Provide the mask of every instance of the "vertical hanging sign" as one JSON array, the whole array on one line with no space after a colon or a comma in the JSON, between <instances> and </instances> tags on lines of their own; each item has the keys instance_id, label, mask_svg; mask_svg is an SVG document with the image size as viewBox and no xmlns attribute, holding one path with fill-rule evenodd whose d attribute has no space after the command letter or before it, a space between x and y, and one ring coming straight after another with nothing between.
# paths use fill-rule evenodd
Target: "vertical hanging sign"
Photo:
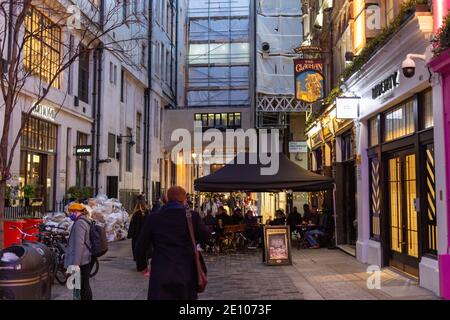
<instances>
[{"instance_id":1,"label":"vertical hanging sign","mask_svg":"<svg viewBox=\"0 0 450 320\"><path fill-rule=\"evenodd\" d=\"M325 95L324 73L323 72L324 67L323 60L317 59L294 59L295 92L296 99L308 103L313 103L319 100L324 99Z\"/></svg>"}]
</instances>

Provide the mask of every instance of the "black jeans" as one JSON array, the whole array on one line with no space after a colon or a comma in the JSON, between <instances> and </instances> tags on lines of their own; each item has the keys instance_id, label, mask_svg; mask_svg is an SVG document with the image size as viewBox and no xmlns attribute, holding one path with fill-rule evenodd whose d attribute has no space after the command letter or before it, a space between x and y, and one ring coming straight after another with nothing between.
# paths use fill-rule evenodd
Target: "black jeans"
<instances>
[{"instance_id":1,"label":"black jeans","mask_svg":"<svg viewBox=\"0 0 450 320\"><path fill-rule=\"evenodd\" d=\"M89 279L90 281L90 274L93 266L93 262L91 262L85 265L81 266L80 267L81 287L81 293L80 291L81 300L92 300L92 291L91 289Z\"/></svg>"}]
</instances>

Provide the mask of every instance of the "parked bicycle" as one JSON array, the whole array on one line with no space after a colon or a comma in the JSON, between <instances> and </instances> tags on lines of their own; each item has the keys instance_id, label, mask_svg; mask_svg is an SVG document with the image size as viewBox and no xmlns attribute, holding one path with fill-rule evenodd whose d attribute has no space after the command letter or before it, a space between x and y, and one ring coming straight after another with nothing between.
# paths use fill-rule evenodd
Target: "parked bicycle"
<instances>
[{"instance_id":1,"label":"parked bicycle","mask_svg":"<svg viewBox=\"0 0 450 320\"><path fill-rule=\"evenodd\" d=\"M20 241L35 242L26 240L26 238L35 237L37 236L39 242L47 246L53 254L54 260L54 264L52 268L52 273L59 284L65 285L69 276L66 272L66 269L64 265L64 260L67 244L67 239L68 233L66 228L41 224L42 225L36 225L25 229L21 229L16 226L10 228L17 230L22 236ZM94 277L99 271L99 263L97 259L94 259L90 277ZM34 229L36 228L40 229L38 234L31 234L24 232L27 230Z\"/></svg>"}]
</instances>

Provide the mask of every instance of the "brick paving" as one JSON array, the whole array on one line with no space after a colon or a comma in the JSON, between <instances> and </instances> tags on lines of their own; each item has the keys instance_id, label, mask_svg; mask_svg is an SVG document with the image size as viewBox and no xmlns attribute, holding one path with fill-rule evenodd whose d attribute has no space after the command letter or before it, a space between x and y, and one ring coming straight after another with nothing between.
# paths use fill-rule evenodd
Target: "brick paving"
<instances>
[{"instance_id":1,"label":"brick paving","mask_svg":"<svg viewBox=\"0 0 450 320\"><path fill-rule=\"evenodd\" d=\"M287 300L310 300L337 299L341 300L414 299L438 299L435 295L429 291L419 287L416 279L406 277L388 268L383 269L381 275L381 289L368 290L366 282L370 274L366 273L367 265L360 263L354 258L338 250L330 250L326 249L314 250L305 249L299 250L293 248L292 253L293 264L289 266L265 266L261 261L261 251L257 250L240 253L206 257L209 275L209 284L206 291L200 295L200 299L205 300L217 299L244 300L260 299ZM142 300L146 299L148 284L148 279L135 271L135 266L130 254L130 241L123 241L111 244L109 253L101 259L99 272L95 278L91 279L94 298L98 300ZM53 288L53 299L62 300L72 299L72 292L56 283Z\"/></svg>"}]
</instances>

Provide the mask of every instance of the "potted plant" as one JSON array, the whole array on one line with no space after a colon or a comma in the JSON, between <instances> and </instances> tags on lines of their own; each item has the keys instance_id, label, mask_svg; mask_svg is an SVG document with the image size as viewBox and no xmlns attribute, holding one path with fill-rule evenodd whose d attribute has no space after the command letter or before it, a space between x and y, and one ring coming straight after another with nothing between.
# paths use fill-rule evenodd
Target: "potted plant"
<instances>
[{"instance_id":1,"label":"potted plant","mask_svg":"<svg viewBox=\"0 0 450 320\"><path fill-rule=\"evenodd\" d=\"M444 52L450 49L450 14L448 14L445 18L442 27L440 28L432 41L432 45L433 49L432 49L434 57L438 56Z\"/></svg>"},{"instance_id":2,"label":"potted plant","mask_svg":"<svg viewBox=\"0 0 450 320\"><path fill-rule=\"evenodd\" d=\"M67 190L66 197L72 201L80 201L80 202L88 199L89 198L93 197L93 188L89 186L82 187L78 186L72 186Z\"/></svg>"},{"instance_id":3,"label":"potted plant","mask_svg":"<svg viewBox=\"0 0 450 320\"><path fill-rule=\"evenodd\" d=\"M24 200L25 198L25 206L29 206L30 204L30 199L34 198L36 194L36 187L32 185L25 185L22 189Z\"/></svg>"}]
</instances>

